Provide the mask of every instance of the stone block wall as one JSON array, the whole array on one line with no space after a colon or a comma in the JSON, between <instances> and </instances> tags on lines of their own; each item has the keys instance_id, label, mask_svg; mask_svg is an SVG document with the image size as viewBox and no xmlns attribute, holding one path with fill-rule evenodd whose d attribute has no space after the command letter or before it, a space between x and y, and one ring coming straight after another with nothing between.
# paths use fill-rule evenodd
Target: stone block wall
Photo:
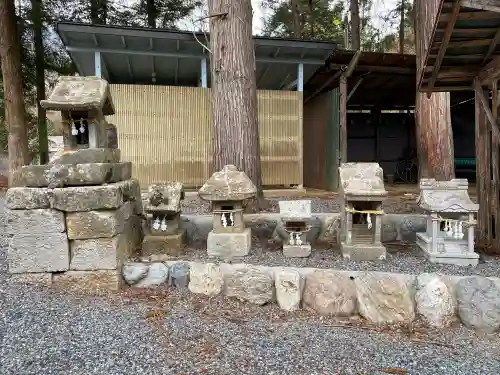
<instances>
[{"instance_id":1,"label":"stone block wall","mask_svg":"<svg viewBox=\"0 0 500 375\"><path fill-rule=\"evenodd\" d=\"M17 187L8 190L6 196L6 229L10 239L8 253L9 272L13 279L42 280L55 283L68 283L82 286L117 289L121 286L121 268L123 263L140 244L142 240L142 207L139 182L128 179L119 182L96 186L75 186L51 189L47 188Z\"/></svg>"}]
</instances>

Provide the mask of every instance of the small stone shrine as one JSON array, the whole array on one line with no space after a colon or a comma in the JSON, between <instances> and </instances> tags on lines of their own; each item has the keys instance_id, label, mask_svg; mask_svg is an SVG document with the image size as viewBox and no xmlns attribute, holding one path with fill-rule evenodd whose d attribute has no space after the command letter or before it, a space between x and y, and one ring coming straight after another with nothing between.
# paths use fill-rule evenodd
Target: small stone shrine
<instances>
[{"instance_id":1,"label":"small stone shrine","mask_svg":"<svg viewBox=\"0 0 500 375\"><path fill-rule=\"evenodd\" d=\"M114 107L107 82L96 77L61 77L53 92L48 99L41 102L42 106L49 110L61 111L65 120L64 141L65 149L57 153L48 165L31 165L22 167L20 178L23 186L14 187L8 190L6 196L6 211L7 233L11 236L8 252L9 271L13 278L35 280L46 283L69 283L76 286L84 285L92 289L106 288L117 289L121 284L121 266L143 239L141 222L142 206L139 183L131 178L131 162L120 162L120 152L107 137L110 127L103 116L114 114ZM116 137L116 130L111 130L111 137Z\"/></svg>"},{"instance_id":2,"label":"small stone shrine","mask_svg":"<svg viewBox=\"0 0 500 375\"><path fill-rule=\"evenodd\" d=\"M311 200L293 200L291 201L279 201L280 214L284 227L285 232L288 234L288 239L283 241L283 255L287 257L308 257L311 253L311 246L307 240L307 235L311 228L310 222L311 218Z\"/></svg>"},{"instance_id":3,"label":"small stone shrine","mask_svg":"<svg viewBox=\"0 0 500 375\"><path fill-rule=\"evenodd\" d=\"M357 261L370 260L380 260L386 258L386 250L381 241L382 219L383 215L382 204L387 195L384 185L383 171L378 163L343 163L339 169L341 185L340 192L342 201L340 243L343 258Z\"/></svg>"},{"instance_id":4,"label":"small stone shrine","mask_svg":"<svg viewBox=\"0 0 500 375\"><path fill-rule=\"evenodd\" d=\"M147 219L147 232L145 235L142 246L142 255L147 256L158 254L179 255L183 248L183 244L185 232L182 226L181 211L181 202L184 198L184 192L182 182L167 182L153 184L149 186L147 200L144 209Z\"/></svg>"},{"instance_id":5,"label":"small stone shrine","mask_svg":"<svg viewBox=\"0 0 500 375\"><path fill-rule=\"evenodd\" d=\"M474 252L474 234L476 222L475 217L479 209L479 205L472 202L468 194L468 181L464 179L453 179L449 181L437 181L433 179L420 179L420 194L417 202L418 206L428 212L426 233L417 233L417 245L424 253L430 262L468 266L468 265L477 266L479 255Z\"/></svg>"},{"instance_id":6,"label":"small stone shrine","mask_svg":"<svg viewBox=\"0 0 500 375\"><path fill-rule=\"evenodd\" d=\"M202 187L199 191L199 195L201 199L212 202L213 210L213 230L208 234L207 243L207 254L213 256L230 257L247 256L251 247L251 232L250 228L246 228L243 219L243 212L244 202L248 199L256 196L256 188L252 182L245 173L237 170L235 166L231 165L226 165L222 170L213 174Z\"/></svg>"}]
</instances>

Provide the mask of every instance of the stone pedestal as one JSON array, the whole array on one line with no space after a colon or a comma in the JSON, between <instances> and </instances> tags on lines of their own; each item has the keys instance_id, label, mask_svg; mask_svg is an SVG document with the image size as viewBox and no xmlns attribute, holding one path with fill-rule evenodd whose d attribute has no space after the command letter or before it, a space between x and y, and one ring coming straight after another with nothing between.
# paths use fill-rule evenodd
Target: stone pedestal
<instances>
[{"instance_id":1,"label":"stone pedestal","mask_svg":"<svg viewBox=\"0 0 500 375\"><path fill-rule=\"evenodd\" d=\"M283 255L286 257L306 257L310 256L311 252L311 245L308 244L304 245L290 245L284 244L283 247Z\"/></svg>"},{"instance_id":2,"label":"stone pedestal","mask_svg":"<svg viewBox=\"0 0 500 375\"><path fill-rule=\"evenodd\" d=\"M212 202L213 210L213 230L209 233L207 241L207 253L212 256L231 257L247 256L251 247L251 230L245 227L243 216L244 201L256 195L256 188L246 174L237 170L235 166L227 165L220 172L215 172L199 191L199 195L201 199Z\"/></svg>"},{"instance_id":3,"label":"stone pedestal","mask_svg":"<svg viewBox=\"0 0 500 375\"><path fill-rule=\"evenodd\" d=\"M142 245L142 255L145 256L166 254L167 255L178 256L182 254L184 249L185 230L181 230L176 233L167 235L146 235L143 240Z\"/></svg>"},{"instance_id":4,"label":"stone pedestal","mask_svg":"<svg viewBox=\"0 0 500 375\"><path fill-rule=\"evenodd\" d=\"M209 232L207 240L207 254L211 256L230 257L239 257L248 255L251 248L251 232L250 228L245 228L242 232L224 233L218 233L213 231Z\"/></svg>"},{"instance_id":5,"label":"stone pedestal","mask_svg":"<svg viewBox=\"0 0 500 375\"><path fill-rule=\"evenodd\" d=\"M349 260L358 261L386 260L386 250L385 246L370 243L362 244L353 244L349 245L344 242L341 245L341 251L344 259Z\"/></svg>"}]
</instances>

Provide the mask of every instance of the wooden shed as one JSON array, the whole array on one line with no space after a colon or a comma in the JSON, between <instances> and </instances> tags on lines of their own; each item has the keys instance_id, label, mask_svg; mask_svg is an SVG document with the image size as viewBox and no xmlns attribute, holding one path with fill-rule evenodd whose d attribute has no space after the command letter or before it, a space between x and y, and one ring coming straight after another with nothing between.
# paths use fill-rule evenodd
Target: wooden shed
<instances>
[{"instance_id":1,"label":"wooden shed","mask_svg":"<svg viewBox=\"0 0 500 375\"><path fill-rule=\"evenodd\" d=\"M110 83L116 111L108 120L117 126L122 159L133 162L133 175L144 185L163 180L178 180L191 187L200 187L212 173L212 149L210 91L210 57L205 48L209 43L209 34L170 30L119 27L70 23L58 23L56 29L80 75L94 75L103 77ZM335 43L255 37L256 69L263 182L265 186L290 185L303 186L303 83L307 81L337 47Z\"/></svg>"}]
</instances>

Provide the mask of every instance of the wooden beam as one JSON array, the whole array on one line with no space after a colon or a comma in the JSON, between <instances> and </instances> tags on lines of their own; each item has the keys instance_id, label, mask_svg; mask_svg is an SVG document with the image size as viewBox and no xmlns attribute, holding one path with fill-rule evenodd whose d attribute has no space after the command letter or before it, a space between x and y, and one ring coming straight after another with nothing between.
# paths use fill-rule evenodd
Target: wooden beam
<instances>
[{"instance_id":1,"label":"wooden beam","mask_svg":"<svg viewBox=\"0 0 500 375\"><path fill-rule=\"evenodd\" d=\"M356 68L357 71L366 72L392 73L397 74L403 74L414 75L417 69L413 68L407 68L394 66L385 66L363 65L357 65ZM341 64L330 64L329 66L332 70L336 70L340 69L346 66Z\"/></svg>"},{"instance_id":2,"label":"wooden beam","mask_svg":"<svg viewBox=\"0 0 500 375\"><path fill-rule=\"evenodd\" d=\"M479 20L496 19L500 18L500 13L494 12L490 12L486 11L482 12L476 12L478 11L474 12L461 12L458 17L458 20ZM451 13L441 13L441 15L439 19L439 22L446 22L450 19L451 15Z\"/></svg>"},{"instance_id":3,"label":"wooden beam","mask_svg":"<svg viewBox=\"0 0 500 375\"><path fill-rule=\"evenodd\" d=\"M490 108L489 101L484 94L483 88L479 80L475 78L473 85L475 92L479 99L483 108L485 114L491 127L492 133L496 139L500 139L500 129L496 119L493 114Z\"/></svg>"},{"instance_id":4,"label":"wooden beam","mask_svg":"<svg viewBox=\"0 0 500 375\"><path fill-rule=\"evenodd\" d=\"M355 54L350 61L346 71L342 74L347 78L349 78L352 74L356 68L357 65L360 57L361 55L361 50L357 50Z\"/></svg>"},{"instance_id":5,"label":"wooden beam","mask_svg":"<svg viewBox=\"0 0 500 375\"><path fill-rule=\"evenodd\" d=\"M491 42L490 39L484 38L482 39L473 39L448 42L447 43L447 48L450 49L459 49L463 48L474 47L489 46ZM432 45L432 49L436 50L434 49L440 48L444 41L435 41ZM450 36L451 38L451 33Z\"/></svg>"},{"instance_id":6,"label":"wooden beam","mask_svg":"<svg viewBox=\"0 0 500 375\"><path fill-rule=\"evenodd\" d=\"M489 46L487 53L486 53L482 63L482 65L485 65L489 59L490 59L494 52L497 46L497 45L500 41L500 28L498 28Z\"/></svg>"},{"instance_id":7,"label":"wooden beam","mask_svg":"<svg viewBox=\"0 0 500 375\"><path fill-rule=\"evenodd\" d=\"M500 13L500 5L498 1L494 0L462 0L462 6L464 7L486 11L488 11Z\"/></svg>"},{"instance_id":8,"label":"wooden beam","mask_svg":"<svg viewBox=\"0 0 500 375\"><path fill-rule=\"evenodd\" d=\"M432 90L435 84L448 45L454 27L457 20L460 9L461 0L455 0L454 6L449 20L441 43L439 49L430 80L428 84L429 92L428 90L427 96L429 99L432 94Z\"/></svg>"},{"instance_id":9,"label":"wooden beam","mask_svg":"<svg viewBox=\"0 0 500 375\"><path fill-rule=\"evenodd\" d=\"M443 92L462 91L469 91L474 89L470 86L436 86L433 88L433 92ZM426 92L428 89L424 87L419 91L424 92Z\"/></svg>"},{"instance_id":10,"label":"wooden beam","mask_svg":"<svg viewBox=\"0 0 500 375\"><path fill-rule=\"evenodd\" d=\"M477 36L492 35L496 32L496 27L491 27L493 28L456 28L454 29L452 34L454 35L459 34L457 35L470 36ZM443 33L445 29L438 29L437 32Z\"/></svg>"},{"instance_id":11,"label":"wooden beam","mask_svg":"<svg viewBox=\"0 0 500 375\"><path fill-rule=\"evenodd\" d=\"M495 81L499 80L500 76L500 56L497 56L489 63L478 73L477 77L478 83L482 86L490 85Z\"/></svg>"},{"instance_id":12,"label":"wooden beam","mask_svg":"<svg viewBox=\"0 0 500 375\"><path fill-rule=\"evenodd\" d=\"M479 54L471 54L469 55L448 55L444 57L444 59L449 60L479 60L480 63L485 55ZM437 58L437 55L433 54L429 54L429 59Z\"/></svg>"}]
</instances>

